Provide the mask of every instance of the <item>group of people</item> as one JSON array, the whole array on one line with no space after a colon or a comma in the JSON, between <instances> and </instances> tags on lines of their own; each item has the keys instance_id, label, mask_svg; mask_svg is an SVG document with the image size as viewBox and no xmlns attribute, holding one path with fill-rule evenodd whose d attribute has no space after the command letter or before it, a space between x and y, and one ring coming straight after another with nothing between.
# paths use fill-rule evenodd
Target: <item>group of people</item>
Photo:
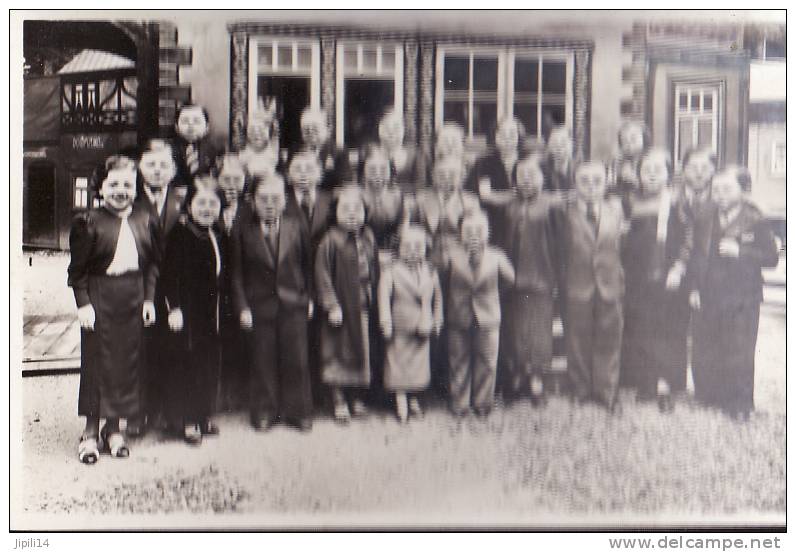
<instances>
[{"instance_id":1,"label":"group of people","mask_svg":"<svg viewBox=\"0 0 796 552\"><path fill-rule=\"evenodd\" d=\"M527 147L522 123L510 117L497 123L492 151L472 162L466 154L463 130L447 122L437 133L433 155L425 156L404 142L403 118L396 112L385 113L372 144L349 154L330 145L326 113L308 108L300 117L303 143L286 153L279 147L279 118L265 105L251 116L244 150L217 155L208 144L209 119L202 106L184 105L177 115L174 140L151 139L139 152L114 155L97 172L96 183L102 204L75 217L70 237L69 283L77 301L82 343L78 414L87 418L78 449L81 462L95 463L104 449L114 457L129 456L128 438L162 425L194 445L219 431L212 418L217 409L247 408L254 429L264 431L281 422L309 432L315 411L328 407L336 422L345 423L379 403L390 404L401 423L423 413L423 393L436 381L444 390L453 416L489 416L498 389L507 400L526 398L542 404L553 354L553 315L562 316L571 394L575 402L595 401L617 413L619 384L635 388L640 400L656 400L664 412L685 392L690 334L695 398L743 419L753 410L754 356L762 290L761 267L775 266L779 257L774 237L760 211L744 198L752 183L742 167L718 168L715 154L702 148L688 151L676 176L668 152L650 146L642 124L628 121L619 131L619 155L610 163L576 160L567 128L552 128L545 143Z\"/></svg>"}]
</instances>

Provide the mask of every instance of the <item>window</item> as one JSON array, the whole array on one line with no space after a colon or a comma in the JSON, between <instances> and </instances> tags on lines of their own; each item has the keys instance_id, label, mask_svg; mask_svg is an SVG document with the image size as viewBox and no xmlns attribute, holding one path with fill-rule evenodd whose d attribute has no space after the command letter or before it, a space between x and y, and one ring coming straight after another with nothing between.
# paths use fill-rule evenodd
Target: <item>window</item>
<instances>
[{"instance_id":1,"label":"window","mask_svg":"<svg viewBox=\"0 0 796 552\"><path fill-rule=\"evenodd\" d=\"M719 85L688 84L677 84L675 88L674 97L675 101L674 112L674 156L676 164L680 162L685 152L694 147L709 147L716 153L720 152L719 143L719 129L721 106L721 89Z\"/></svg>"},{"instance_id":2,"label":"window","mask_svg":"<svg viewBox=\"0 0 796 552\"><path fill-rule=\"evenodd\" d=\"M470 48L453 47L438 49L437 60L436 121L437 127L446 122L456 122L463 126L469 138L480 138L490 135L498 119L512 115L522 121L529 136L543 137L552 125L559 124L572 125L572 107L573 56L570 52L529 50L514 48Z\"/></svg>"},{"instance_id":3,"label":"window","mask_svg":"<svg viewBox=\"0 0 796 552\"><path fill-rule=\"evenodd\" d=\"M785 176L786 172L786 159L787 155L786 148L786 143L783 139L778 139L773 141L772 145L771 174L775 176Z\"/></svg>"},{"instance_id":4,"label":"window","mask_svg":"<svg viewBox=\"0 0 796 552\"><path fill-rule=\"evenodd\" d=\"M302 39L290 37L250 37L249 52L249 69L250 73L248 109L250 114L256 109L260 100L267 104L272 100L276 100L281 125L280 134L281 147L289 147L300 142L300 114L308 106L320 108L320 47L317 40Z\"/></svg>"},{"instance_id":5,"label":"window","mask_svg":"<svg viewBox=\"0 0 796 552\"><path fill-rule=\"evenodd\" d=\"M74 191L73 200L73 209L88 209L88 177L75 177L73 180Z\"/></svg>"},{"instance_id":6,"label":"window","mask_svg":"<svg viewBox=\"0 0 796 552\"><path fill-rule=\"evenodd\" d=\"M387 109L393 108L399 112L403 112L403 46L399 43L342 42L337 44L336 59L337 64L336 77L336 141L338 145L357 146L377 138L377 128L379 119Z\"/></svg>"},{"instance_id":7,"label":"window","mask_svg":"<svg viewBox=\"0 0 796 552\"><path fill-rule=\"evenodd\" d=\"M90 80L76 76L62 77L61 92L61 118L63 129L73 132L102 130L108 128L134 128L137 123L136 111L137 107L137 78L132 75L122 73L115 75L109 75Z\"/></svg>"}]
</instances>

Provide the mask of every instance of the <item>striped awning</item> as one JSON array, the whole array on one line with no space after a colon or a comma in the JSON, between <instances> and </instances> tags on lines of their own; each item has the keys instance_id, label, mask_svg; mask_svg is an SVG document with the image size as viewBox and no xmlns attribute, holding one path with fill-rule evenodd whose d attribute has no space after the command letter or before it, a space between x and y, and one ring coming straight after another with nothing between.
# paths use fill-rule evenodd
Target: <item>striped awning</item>
<instances>
[{"instance_id":1,"label":"striped awning","mask_svg":"<svg viewBox=\"0 0 796 552\"><path fill-rule=\"evenodd\" d=\"M97 50L85 49L78 54L61 69L57 74L70 74L114 70L135 68L135 62L124 57L111 53Z\"/></svg>"}]
</instances>

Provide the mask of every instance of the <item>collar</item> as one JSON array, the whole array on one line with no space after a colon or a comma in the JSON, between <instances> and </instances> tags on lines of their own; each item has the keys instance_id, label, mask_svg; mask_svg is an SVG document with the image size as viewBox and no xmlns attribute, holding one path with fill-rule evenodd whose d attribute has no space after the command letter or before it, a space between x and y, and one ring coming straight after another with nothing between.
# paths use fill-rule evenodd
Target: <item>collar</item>
<instances>
[{"instance_id":1,"label":"collar","mask_svg":"<svg viewBox=\"0 0 796 552\"><path fill-rule=\"evenodd\" d=\"M578 199L577 202L578 209L581 213L585 215L588 211L588 204L584 201L582 199ZM595 216L599 217L601 210L601 201L596 201L592 203L592 205L594 210Z\"/></svg>"},{"instance_id":2,"label":"collar","mask_svg":"<svg viewBox=\"0 0 796 552\"><path fill-rule=\"evenodd\" d=\"M153 202L157 201L155 196L156 192L148 185L144 185L144 190L149 199ZM161 188L157 194L162 198L166 196L167 192L167 186Z\"/></svg>"},{"instance_id":3,"label":"collar","mask_svg":"<svg viewBox=\"0 0 796 552\"><path fill-rule=\"evenodd\" d=\"M113 215L121 219L127 219L131 214L133 209L132 204L125 209L121 211L116 211L111 209L106 206L106 210Z\"/></svg>"},{"instance_id":4,"label":"collar","mask_svg":"<svg viewBox=\"0 0 796 552\"><path fill-rule=\"evenodd\" d=\"M741 210L741 205L740 203L726 211L721 213L725 226L733 222L738 216Z\"/></svg>"},{"instance_id":5,"label":"collar","mask_svg":"<svg viewBox=\"0 0 796 552\"><path fill-rule=\"evenodd\" d=\"M310 198L310 203L314 205L317 195L317 189L314 187L310 187L308 190L304 191L298 189L294 189L295 195L300 204L302 196L306 195Z\"/></svg>"},{"instance_id":6,"label":"collar","mask_svg":"<svg viewBox=\"0 0 796 552\"><path fill-rule=\"evenodd\" d=\"M270 231L278 231L280 226L281 216L274 221L270 223L260 220L260 226L264 233L267 229Z\"/></svg>"},{"instance_id":7,"label":"collar","mask_svg":"<svg viewBox=\"0 0 796 552\"><path fill-rule=\"evenodd\" d=\"M691 204L696 200L702 202L710 199L711 195L711 191L710 186L706 187L702 192L696 192L686 185L684 188L684 194L689 204Z\"/></svg>"}]
</instances>

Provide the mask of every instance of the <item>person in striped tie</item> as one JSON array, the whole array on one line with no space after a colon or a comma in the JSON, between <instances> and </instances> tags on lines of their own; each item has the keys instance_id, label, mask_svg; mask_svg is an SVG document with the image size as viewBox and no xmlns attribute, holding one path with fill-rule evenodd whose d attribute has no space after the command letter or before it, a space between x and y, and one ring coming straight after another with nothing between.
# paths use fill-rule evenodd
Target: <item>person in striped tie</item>
<instances>
[{"instance_id":1,"label":"person in striped tie","mask_svg":"<svg viewBox=\"0 0 796 552\"><path fill-rule=\"evenodd\" d=\"M193 183L195 175L209 173L215 166L217 152L208 138L210 127L209 115L204 107L194 104L185 104L179 108L176 117L175 128L176 134L174 141L175 156L177 160L177 175L182 182Z\"/></svg>"}]
</instances>

